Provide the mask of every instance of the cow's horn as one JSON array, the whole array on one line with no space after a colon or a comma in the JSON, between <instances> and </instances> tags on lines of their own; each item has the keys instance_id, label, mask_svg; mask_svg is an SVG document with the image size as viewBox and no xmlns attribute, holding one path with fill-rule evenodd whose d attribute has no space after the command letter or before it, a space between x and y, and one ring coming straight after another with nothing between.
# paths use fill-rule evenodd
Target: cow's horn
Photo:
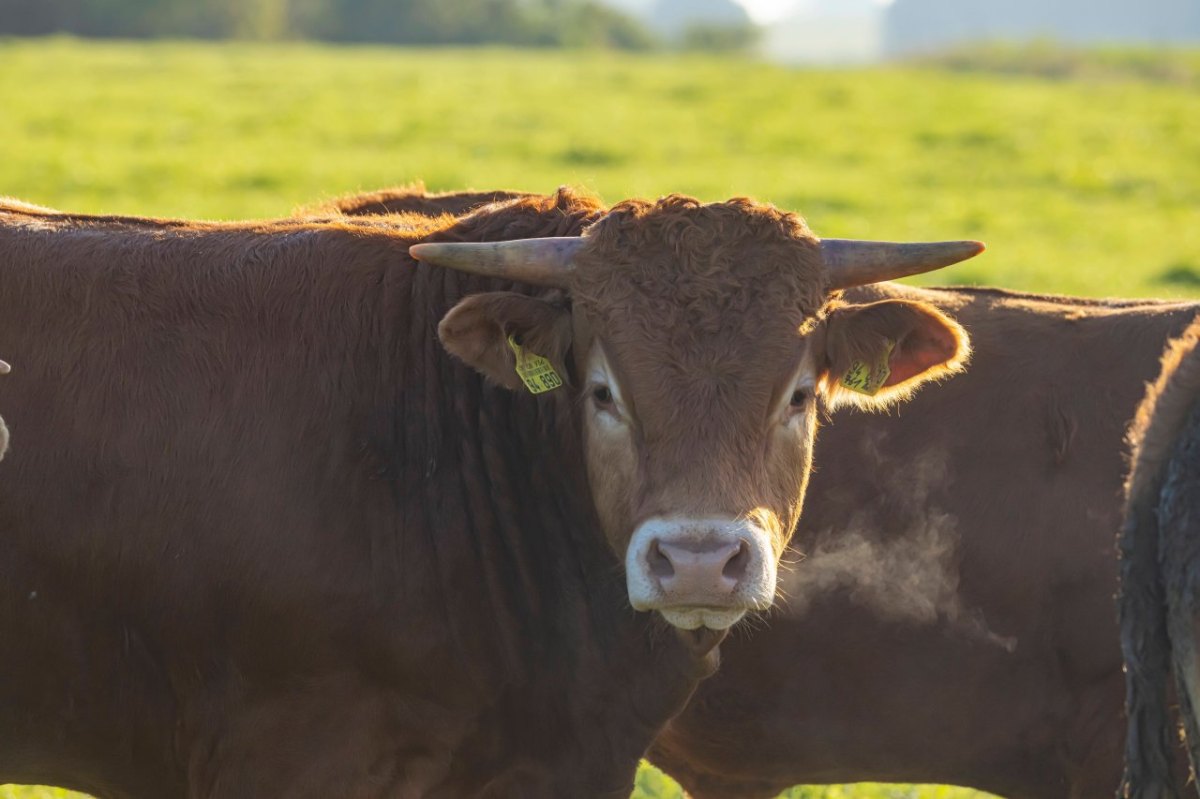
<instances>
[{"instance_id":1,"label":"cow's horn","mask_svg":"<svg viewBox=\"0 0 1200 799\"><path fill-rule=\"evenodd\" d=\"M573 267L572 258L584 241L579 237L550 237L498 242L424 243L411 246L409 252L413 258L432 264L480 275L500 278L544 286L563 287Z\"/></svg>"},{"instance_id":2,"label":"cow's horn","mask_svg":"<svg viewBox=\"0 0 1200 799\"><path fill-rule=\"evenodd\" d=\"M974 257L985 249L985 245L977 241L955 241L916 243L900 243L838 239L823 239L821 243L822 254L829 274L832 289L841 289L909 276L931 271Z\"/></svg>"}]
</instances>

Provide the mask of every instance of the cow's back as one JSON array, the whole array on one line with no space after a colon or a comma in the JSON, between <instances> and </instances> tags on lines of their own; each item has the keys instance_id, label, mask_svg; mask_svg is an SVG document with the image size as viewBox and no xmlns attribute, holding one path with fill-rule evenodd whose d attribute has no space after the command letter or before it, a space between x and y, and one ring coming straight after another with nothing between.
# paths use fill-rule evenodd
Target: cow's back
<instances>
[{"instance_id":1,"label":"cow's back","mask_svg":"<svg viewBox=\"0 0 1200 799\"><path fill-rule=\"evenodd\" d=\"M482 191L460 191L441 193L428 193L422 184L398 187L363 193L357 193L317 206L308 213L333 212L350 216L361 216L399 214L416 214L435 217L444 214L459 216L491 204L539 196L523 192L504 190Z\"/></svg>"}]
</instances>

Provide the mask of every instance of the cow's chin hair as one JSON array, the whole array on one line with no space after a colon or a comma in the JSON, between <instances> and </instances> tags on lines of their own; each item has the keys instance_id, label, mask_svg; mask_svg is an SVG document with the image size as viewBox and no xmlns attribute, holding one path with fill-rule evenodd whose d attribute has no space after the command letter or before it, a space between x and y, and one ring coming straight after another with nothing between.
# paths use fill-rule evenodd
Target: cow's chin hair
<instances>
[{"instance_id":1,"label":"cow's chin hair","mask_svg":"<svg viewBox=\"0 0 1200 799\"><path fill-rule=\"evenodd\" d=\"M741 620L746 613L746 609L690 608L665 608L658 611L667 622L673 626L685 630L694 630L704 627L714 630L726 630Z\"/></svg>"}]
</instances>

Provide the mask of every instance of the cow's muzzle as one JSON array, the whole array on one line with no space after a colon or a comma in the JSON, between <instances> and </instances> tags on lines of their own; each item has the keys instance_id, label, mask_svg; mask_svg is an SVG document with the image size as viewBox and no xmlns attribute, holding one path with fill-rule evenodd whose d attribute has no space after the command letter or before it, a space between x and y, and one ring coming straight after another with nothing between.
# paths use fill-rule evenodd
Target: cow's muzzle
<instances>
[{"instance_id":1,"label":"cow's muzzle","mask_svg":"<svg viewBox=\"0 0 1200 799\"><path fill-rule=\"evenodd\" d=\"M626 574L630 602L636 610L657 610L671 625L690 630L699 628L724 629L736 623L748 611L769 608L775 594L776 568L768 532L749 520L724 517L654 517L640 524L632 536L626 555Z\"/></svg>"}]
</instances>

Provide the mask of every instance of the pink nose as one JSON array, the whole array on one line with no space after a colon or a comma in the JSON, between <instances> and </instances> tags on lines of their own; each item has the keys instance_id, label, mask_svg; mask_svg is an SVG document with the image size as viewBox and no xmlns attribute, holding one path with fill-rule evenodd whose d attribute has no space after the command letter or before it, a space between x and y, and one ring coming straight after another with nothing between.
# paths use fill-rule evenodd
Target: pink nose
<instances>
[{"instance_id":1,"label":"pink nose","mask_svg":"<svg viewBox=\"0 0 1200 799\"><path fill-rule=\"evenodd\" d=\"M703 543L654 541L650 547L649 556L650 571L664 592L672 601L687 604L704 605L729 598L747 573L748 547L744 541Z\"/></svg>"}]
</instances>

